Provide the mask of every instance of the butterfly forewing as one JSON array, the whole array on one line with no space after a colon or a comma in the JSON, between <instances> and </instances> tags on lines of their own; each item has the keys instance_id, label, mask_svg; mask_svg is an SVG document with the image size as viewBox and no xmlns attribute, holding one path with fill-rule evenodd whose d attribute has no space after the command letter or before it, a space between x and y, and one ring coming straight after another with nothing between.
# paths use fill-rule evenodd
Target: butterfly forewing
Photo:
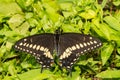
<instances>
[{"instance_id":1,"label":"butterfly forewing","mask_svg":"<svg viewBox=\"0 0 120 80\"><path fill-rule=\"evenodd\" d=\"M42 67L49 68L54 61L53 58L54 43L54 35L52 34L41 34L39 35L35 35L24 38L16 42L15 47L15 49L29 53L35 56L37 60L42 66Z\"/></svg>"},{"instance_id":2,"label":"butterfly forewing","mask_svg":"<svg viewBox=\"0 0 120 80\"><path fill-rule=\"evenodd\" d=\"M89 35L80 34L76 33L64 33L66 34L61 34L61 36L59 38L59 47L58 45L59 51L58 53L60 61L60 66L63 67L67 67L65 68L70 69L72 65L76 62L80 55L84 54L85 53L95 49L101 46L102 45L101 41L96 38L93 37Z\"/></svg>"}]
</instances>

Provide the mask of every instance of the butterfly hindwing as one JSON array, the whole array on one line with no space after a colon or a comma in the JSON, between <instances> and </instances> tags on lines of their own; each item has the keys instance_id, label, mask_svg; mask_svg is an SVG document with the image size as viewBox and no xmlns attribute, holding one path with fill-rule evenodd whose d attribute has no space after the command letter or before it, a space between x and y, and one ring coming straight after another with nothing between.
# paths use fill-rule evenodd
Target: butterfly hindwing
<instances>
[{"instance_id":1,"label":"butterfly hindwing","mask_svg":"<svg viewBox=\"0 0 120 80\"><path fill-rule=\"evenodd\" d=\"M72 65L76 62L80 55L84 54L85 53L95 49L101 46L102 45L101 41L96 38L93 37L89 35L80 34L76 33L64 33L66 34L61 34L61 36L59 38L59 45L58 49L59 47L59 52L60 66L62 67L66 67L67 69L71 69Z\"/></svg>"},{"instance_id":2,"label":"butterfly hindwing","mask_svg":"<svg viewBox=\"0 0 120 80\"><path fill-rule=\"evenodd\" d=\"M21 39L18 41L17 41L15 45L15 49L29 53L35 56L37 60L42 66L44 68L49 68L54 61L53 59L53 55L51 54L53 54L54 46L54 35L52 34L42 34L38 35L35 35L31 36Z\"/></svg>"}]
</instances>

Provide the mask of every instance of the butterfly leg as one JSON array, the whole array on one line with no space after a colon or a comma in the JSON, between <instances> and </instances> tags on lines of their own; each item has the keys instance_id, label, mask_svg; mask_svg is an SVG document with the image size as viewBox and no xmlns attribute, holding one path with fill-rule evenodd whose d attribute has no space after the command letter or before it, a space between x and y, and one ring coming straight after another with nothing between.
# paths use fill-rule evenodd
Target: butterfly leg
<instances>
[{"instance_id":1,"label":"butterfly leg","mask_svg":"<svg viewBox=\"0 0 120 80\"><path fill-rule=\"evenodd\" d=\"M66 71L67 69L68 75L67 73L68 76L72 77L72 67L70 68L65 67ZM62 68L62 67L61 66L61 68Z\"/></svg>"},{"instance_id":2,"label":"butterfly leg","mask_svg":"<svg viewBox=\"0 0 120 80\"><path fill-rule=\"evenodd\" d=\"M68 69L69 73L69 76L72 77L72 67Z\"/></svg>"},{"instance_id":3,"label":"butterfly leg","mask_svg":"<svg viewBox=\"0 0 120 80\"><path fill-rule=\"evenodd\" d=\"M66 63L67 60L63 59L65 60L60 61L59 65L62 70L63 66L68 72L68 74L71 78L72 76L72 65L68 65L70 66L66 65L67 61ZM61 62L62 62L62 63L61 64Z\"/></svg>"},{"instance_id":4,"label":"butterfly leg","mask_svg":"<svg viewBox=\"0 0 120 80\"><path fill-rule=\"evenodd\" d=\"M41 69L40 71L42 74L43 70L43 66L41 66Z\"/></svg>"}]
</instances>

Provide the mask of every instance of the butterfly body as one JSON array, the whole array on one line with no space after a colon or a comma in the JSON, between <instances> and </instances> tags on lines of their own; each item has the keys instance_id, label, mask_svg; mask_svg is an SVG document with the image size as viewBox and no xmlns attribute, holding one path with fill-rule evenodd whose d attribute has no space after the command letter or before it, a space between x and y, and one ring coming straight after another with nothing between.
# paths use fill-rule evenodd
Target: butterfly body
<instances>
[{"instance_id":1,"label":"butterfly body","mask_svg":"<svg viewBox=\"0 0 120 80\"><path fill-rule=\"evenodd\" d=\"M89 35L87 35L76 33L64 33L58 34L58 33L56 34L49 33L45 34L39 34L31 36L21 39L20 40L16 42L15 47L15 49L29 53L35 56L37 60L42 66L42 68L47 68L51 67L54 62L54 59L53 54L55 50L57 54L55 55L57 56L59 61L59 65L62 67L64 67L68 69L71 69L72 65L76 63L75 62L79 59L79 56L85 53L100 47L102 44L100 40Z\"/></svg>"}]
</instances>

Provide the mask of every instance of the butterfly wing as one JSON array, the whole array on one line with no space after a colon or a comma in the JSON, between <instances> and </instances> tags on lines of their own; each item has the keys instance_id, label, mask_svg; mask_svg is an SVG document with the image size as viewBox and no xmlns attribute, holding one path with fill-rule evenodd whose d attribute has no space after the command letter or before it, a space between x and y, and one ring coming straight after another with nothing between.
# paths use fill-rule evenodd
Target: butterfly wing
<instances>
[{"instance_id":1,"label":"butterfly wing","mask_svg":"<svg viewBox=\"0 0 120 80\"><path fill-rule=\"evenodd\" d=\"M101 46L102 44L100 40L89 35L87 35L76 33L64 33L66 34L62 34L59 38L59 44L58 49L59 47L58 51L59 49L58 53L60 61L60 66L62 67L66 67L67 69L71 69L71 67L77 60L78 58L79 60L79 56L85 53L95 49Z\"/></svg>"},{"instance_id":2,"label":"butterfly wing","mask_svg":"<svg viewBox=\"0 0 120 80\"><path fill-rule=\"evenodd\" d=\"M53 59L53 55L51 54L53 54L54 46L54 35L52 34L42 34L38 35L35 35L31 36L21 39L18 41L16 43L14 47L15 49L29 53L35 56L37 60L42 66L42 68L49 68L54 61Z\"/></svg>"}]
</instances>

